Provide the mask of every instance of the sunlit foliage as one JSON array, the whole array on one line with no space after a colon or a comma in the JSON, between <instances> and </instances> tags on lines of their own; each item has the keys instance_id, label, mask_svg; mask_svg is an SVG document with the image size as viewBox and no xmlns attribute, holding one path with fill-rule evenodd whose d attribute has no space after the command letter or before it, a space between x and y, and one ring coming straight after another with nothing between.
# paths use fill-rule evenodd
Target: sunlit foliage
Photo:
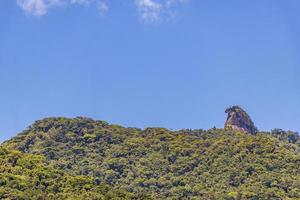
<instances>
[{"instance_id":1,"label":"sunlit foliage","mask_svg":"<svg viewBox=\"0 0 300 200\"><path fill-rule=\"evenodd\" d=\"M300 199L300 162L299 139L296 133L274 131L270 133L259 133L255 136L223 129L171 131L163 128L148 128L143 130L135 128L126 128L116 125L111 125L103 121L96 121L85 118L68 119L64 118L51 118L39 121L17 136L3 144L0 153L1 170L0 191L0 198L17 199L160 199L293 199Z\"/></svg>"}]
</instances>

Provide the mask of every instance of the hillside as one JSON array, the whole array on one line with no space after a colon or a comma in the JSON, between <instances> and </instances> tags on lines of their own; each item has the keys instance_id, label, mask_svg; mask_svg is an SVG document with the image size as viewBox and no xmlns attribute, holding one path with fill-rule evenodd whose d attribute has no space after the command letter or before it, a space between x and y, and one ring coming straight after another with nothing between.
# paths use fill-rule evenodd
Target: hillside
<instances>
[{"instance_id":1,"label":"hillside","mask_svg":"<svg viewBox=\"0 0 300 200\"><path fill-rule=\"evenodd\" d=\"M95 184L93 177L68 174L61 170L57 169L46 161L45 157L39 155L27 154L12 150L9 150L0 146L0 199L15 200L47 199L51 200L60 199L80 200L85 199L130 199L131 197L126 191L112 190L111 186L103 184Z\"/></svg>"},{"instance_id":2,"label":"hillside","mask_svg":"<svg viewBox=\"0 0 300 200\"><path fill-rule=\"evenodd\" d=\"M0 153L1 170L0 193L0 199L137 199L280 199L300 199L300 141L297 134L276 129L270 133L266 132L253 135L228 129L190 130L171 131L163 128L148 128L144 129L128 128L86 118L48 118L36 122L26 130L2 145Z\"/></svg>"}]
</instances>

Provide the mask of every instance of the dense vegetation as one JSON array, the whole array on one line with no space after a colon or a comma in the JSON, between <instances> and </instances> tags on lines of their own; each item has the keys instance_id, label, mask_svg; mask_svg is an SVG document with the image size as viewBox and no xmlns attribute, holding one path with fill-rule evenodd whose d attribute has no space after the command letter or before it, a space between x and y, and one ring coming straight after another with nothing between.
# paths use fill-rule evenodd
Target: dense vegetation
<instances>
[{"instance_id":1,"label":"dense vegetation","mask_svg":"<svg viewBox=\"0 0 300 200\"><path fill-rule=\"evenodd\" d=\"M37 122L19 135L4 143L0 149L0 199L147 199L254 199L300 199L300 140L298 134L277 129L269 133L259 133L255 136L230 130L219 129L203 130L190 130L172 131L162 128L148 128L143 130L135 128L126 128L116 125L111 125L103 121L96 121L85 118L68 119L64 118L49 118Z\"/></svg>"},{"instance_id":2,"label":"dense vegetation","mask_svg":"<svg viewBox=\"0 0 300 200\"><path fill-rule=\"evenodd\" d=\"M89 176L71 175L66 173L62 170L56 169L53 165L49 165L43 156L22 153L18 151L7 150L6 148L0 147L0 199L26 200L43 199L55 200L60 199L76 200L91 199L128 199L132 197L126 191L116 190L112 190L112 187L108 185L95 183L94 177Z\"/></svg>"}]
</instances>

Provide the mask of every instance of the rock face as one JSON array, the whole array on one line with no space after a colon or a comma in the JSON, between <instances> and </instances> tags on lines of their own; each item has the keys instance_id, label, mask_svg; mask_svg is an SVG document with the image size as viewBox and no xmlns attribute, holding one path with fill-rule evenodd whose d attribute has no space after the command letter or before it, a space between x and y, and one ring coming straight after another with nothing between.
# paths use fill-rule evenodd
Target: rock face
<instances>
[{"instance_id":1,"label":"rock face","mask_svg":"<svg viewBox=\"0 0 300 200\"><path fill-rule=\"evenodd\" d=\"M225 129L230 129L248 133L254 135L258 132L258 130L255 126L249 115L241 108L238 106L233 106L225 110L228 115L225 125Z\"/></svg>"}]
</instances>

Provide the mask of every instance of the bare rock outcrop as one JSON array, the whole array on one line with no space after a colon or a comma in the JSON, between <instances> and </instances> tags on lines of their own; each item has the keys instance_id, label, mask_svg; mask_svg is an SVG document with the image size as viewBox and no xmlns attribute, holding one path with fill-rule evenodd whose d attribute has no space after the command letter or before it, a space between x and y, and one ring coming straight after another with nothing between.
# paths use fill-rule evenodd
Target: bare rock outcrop
<instances>
[{"instance_id":1,"label":"bare rock outcrop","mask_svg":"<svg viewBox=\"0 0 300 200\"><path fill-rule=\"evenodd\" d=\"M233 106L225 110L228 115L225 125L225 129L230 129L248 133L254 135L258 132L258 130L255 126L249 115L247 114L245 110L244 110L238 106Z\"/></svg>"}]
</instances>

